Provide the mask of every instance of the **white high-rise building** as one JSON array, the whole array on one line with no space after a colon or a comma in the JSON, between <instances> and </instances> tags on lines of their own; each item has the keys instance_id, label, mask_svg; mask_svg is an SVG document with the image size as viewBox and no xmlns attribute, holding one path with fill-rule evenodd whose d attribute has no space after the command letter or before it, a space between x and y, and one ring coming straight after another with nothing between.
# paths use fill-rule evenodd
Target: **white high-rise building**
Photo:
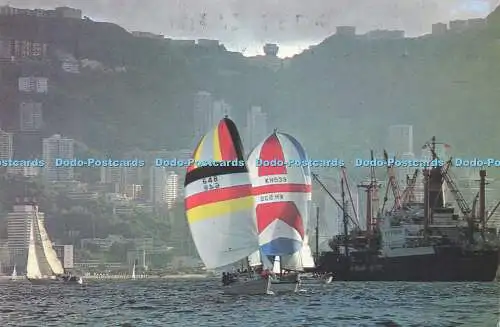
<instances>
[{"instance_id":1,"label":"white high-rise building","mask_svg":"<svg viewBox=\"0 0 500 327\"><path fill-rule=\"evenodd\" d=\"M7 223L8 245L9 248L26 248L29 244L29 234L32 220L34 217L35 213L34 209L32 205L24 204L18 204L13 206L13 211L7 214ZM38 216L43 223L44 214L38 211Z\"/></svg>"},{"instance_id":2,"label":"white high-rise building","mask_svg":"<svg viewBox=\"0 0 500 327\"><path fill-rule=\"evenodd\" d=\"M13 153L13 137L12 133L7 133L1 130L0 131L0 160L7 160L12 159Z\"/></svg>"},{"instance_id":3,"label":"white high-rise building","mask_svg":"<svg viewBox=\"0 0 500 327\"><path fill-rule=\"evenodd\" d=\"M195 94L194 101L194 113L193 111L194 119L194 134L196 142L204 135L209 131L212 126L213 104L213 100L212 96L209 92L201 91Z\"/></svg>"},{"instance_id":4,"label":"white high-rise building","mask_svg":"<svg viewBox=\"0 0 500 327\"><path fill-rule=\"evenodd\" d=\"M399 159L403 154L414 153L413 148L413 129L412 125L393 125L389 127L388 143L388 147L387 151L392 155L394 155Z\"/></svg>"},{"instance_id":5,"label":"white high-rise building","mask_svg":"<svg viewBox=\"0 0 500 327\"><path fill-rule=\"evenodd\" d=\"M20 119L20 131L38 131L42 128L43 124L42 104L37 102L27 101L29 102L21 102L19 107Z\"/></svg>"},{"instance_id":6,"label":"white high-rise building","mask_svg":"<svg viewBox=\"0 0 500 327\"><path fill-rule=\"evenodd\" d=\"M263 113L261 106L252 106L247 113L247 121L245 137L245 151L249 152L257 145L265 139L268 135L268 120L267 113Z\"/></svg>"},{"instance_id":7,"label":"white high-rise building","mask_svg":"<svg viewBox=\"0 0 500 327\"><path fill-rule=\"evenodd\" d=\"M167 176L166 187L166 192L165 197L168 208L172 208L173 205L177 199L179 195L178 196L179 182L179 177L175 172L171 171L169 171Z\"/></svg>"},{"instance_id":8,"label":"white high-rise building","mask_svg":"<svg viewBox=\"0 0 500 327\"><path fill-rule=\"evenodd\" d=\"M165 203L166 201L168 175L165 167L158 167L152 166L150 169L150 186L149 199L153 204L161 203Z\"/></svg>"},{"instance_id":9,"label":"white high-rise building","mask_svg":"<svg viewBox=\"0 0 500 327\"><path fill-rule=\"evenodd\" d=\"M42 147L44 162L45 160L44 177L49 181L69 181L74 179L74 167L56 167L56 159L74 159L74 139L65 138L58 134L56 134L51 137L43 139Z\"/></svg>"},{"instance_id":10,"label":"white high-rise building","mask_svg":"<svg viewBox=\"0 0 500 327\"><path fill-rule=\"evenodd\" d=\"M213 102L213 108L211 120L210 124L210 128L214 126L222 119L226 116L230 116L231 114L231 106L228 104L223 100L218 100Z\"/></svg>"}]
</instances>

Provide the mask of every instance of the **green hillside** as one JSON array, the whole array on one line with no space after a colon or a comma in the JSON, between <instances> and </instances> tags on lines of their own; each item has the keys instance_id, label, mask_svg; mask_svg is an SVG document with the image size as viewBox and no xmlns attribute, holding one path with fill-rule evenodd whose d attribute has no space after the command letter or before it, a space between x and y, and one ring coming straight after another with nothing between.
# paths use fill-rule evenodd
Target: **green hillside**
<instances>
[{"instance_id":1,"label":"green hillside","mask_svg":"<svg viewBox=\"0 0 500 327\"><path fill-rule=\"evenodd\" d=\"M82 140L91 147L104 152L120 152L137 147L145 149L189 147L192 141L192 95L199 90L206 90L234 105L236 120L241 122L245 110L252 104L262 105L269 111L272 126L293 131L305 144L312 156L352 157L368 153L368 149L385 147L387 126L396 123L414 124L416 148L433 135L451 144L456 155L500 157L498 125L500 111L496 108L500 102L500 9L489 16L487 27L462 33L400 40L350 40L332 36L313 49L292 58L290 65L276 73L251 66L243 56L222 50L209 52L199 48L185 49L161 41L135 38L116 25L89 21L57 20L29 17L0 17L0 33L7 37L41 39L49 43L51 51L63 49L81 59L97 60L108 67L126 67L126 72L106 72L84 69L80 75L61 74L57 64L50 67L53 86L46 105L46 118L49 129L56 130Z\"/></svg>"}]
</instances>

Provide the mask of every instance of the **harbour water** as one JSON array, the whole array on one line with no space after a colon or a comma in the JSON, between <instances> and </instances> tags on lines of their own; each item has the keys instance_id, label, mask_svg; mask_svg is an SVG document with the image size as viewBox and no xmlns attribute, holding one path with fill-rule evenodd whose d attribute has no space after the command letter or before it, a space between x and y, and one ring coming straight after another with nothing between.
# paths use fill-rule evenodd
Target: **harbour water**
<instances>
[{"instance_id":1,"label":"harbour water","mask_svg":"<svg viewBox=\"0 0 500 327\"><path fill-rule=\"evenodd\" d=\"M284 296L229 297L220 294L219 280L208 279L113 280L89 280L84 286L72 285L33 286L26 282L0 283L0 326L31 326L35 327L64 326L211 326L285 326L344 327L367 326L449 327L453 326L482 327L497 327L499 316L500 283L386 283L336 282L326 285L303 285L303 289L299 294Z\"/></svg>"}]
</instances>

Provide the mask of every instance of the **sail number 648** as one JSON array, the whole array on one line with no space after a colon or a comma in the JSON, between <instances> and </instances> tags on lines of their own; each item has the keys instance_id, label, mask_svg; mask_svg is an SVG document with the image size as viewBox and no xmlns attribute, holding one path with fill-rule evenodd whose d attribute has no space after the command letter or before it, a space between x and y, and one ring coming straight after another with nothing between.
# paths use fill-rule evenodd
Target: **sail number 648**
<instances>
[{"instance_id":1,"label":"sail number 648","mask_svg":"<svg viewBox=\"0 0 500 327\"><path fill-rule=\"evenodd\" d=\"M202 179L203 187L205 191L210 190L212 190L220 188L220 186L218 182L218 178L215 176L211 177L210 177Z\"/></svg>"}]
</instances>

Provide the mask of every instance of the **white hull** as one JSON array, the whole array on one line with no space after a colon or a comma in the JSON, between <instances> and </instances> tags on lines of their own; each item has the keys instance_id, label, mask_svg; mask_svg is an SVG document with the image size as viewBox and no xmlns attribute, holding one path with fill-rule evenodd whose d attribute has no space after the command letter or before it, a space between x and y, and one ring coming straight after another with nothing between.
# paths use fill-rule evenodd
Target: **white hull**
<instances>
[{"instance_id":1,"label":"white hull","mask_svg":"<svg viewBox=\"0 0 500 327\"><path fill-rule=\"evenodd\" d=\"M223 290L224 294L231 295L263 295L270 294L270 283L269 279L262 279L258 279L242 280L238 280L234 282L229 285L223 286Z\"/></svg>"},{"instance_id":2,"label":"white hull","mask_svg":"<svg viewBox=\"0 0 500 327\"><path fill-rule=\"evenodd\" d=\"M286 281L274 280L276 281L271 281L271 291L275 293L275 294L294 293L298 292L300 287L301 283L300 281Z\"/></svg>"}]
</instances>

